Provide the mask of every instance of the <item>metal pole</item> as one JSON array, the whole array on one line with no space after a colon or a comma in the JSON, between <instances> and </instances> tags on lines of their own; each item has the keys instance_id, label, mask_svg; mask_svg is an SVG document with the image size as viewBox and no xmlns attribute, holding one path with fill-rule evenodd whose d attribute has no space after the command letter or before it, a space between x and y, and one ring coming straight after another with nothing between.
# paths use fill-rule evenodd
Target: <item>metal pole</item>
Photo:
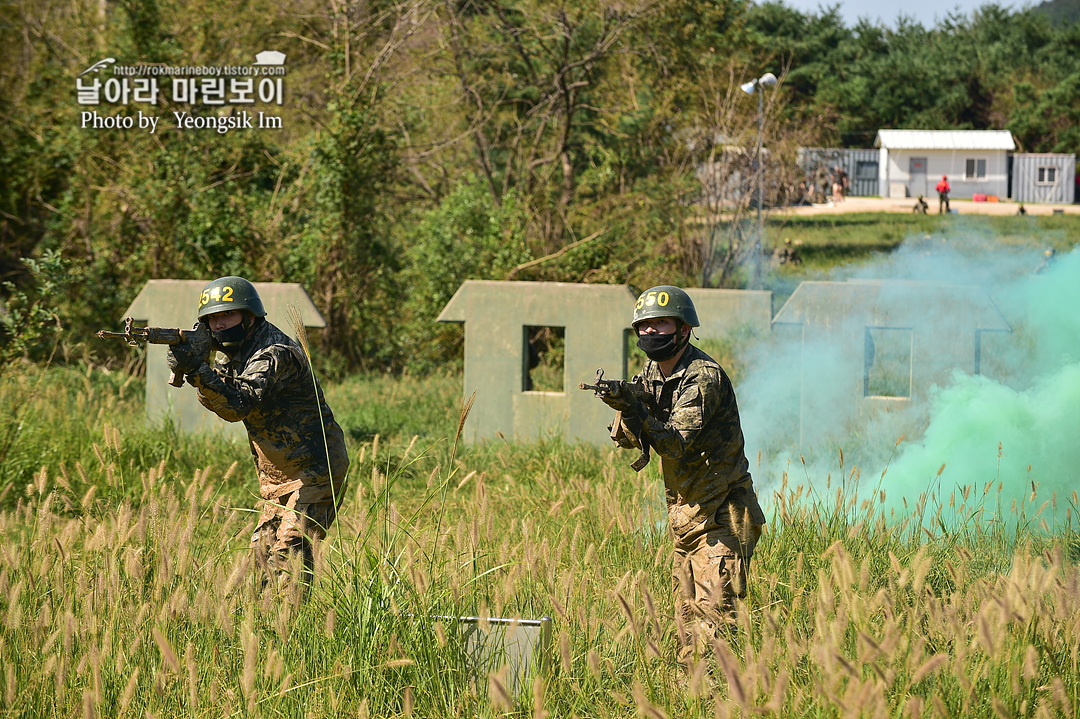
<instances>
[{"instance_id":1,"label":"metal pole","mask_svg":"<svg viewBox=\"0 0 1080 719\"><path fill-rule=\"evenodd\" d=\"M763 232L762 215L763 175L760 156L762 147L763 121L763 100L762 95L763 91L760 82L757 82L758 108L758 128L757 145L755 155L755 172L757 176L757 224L755 236L753 265L754 271L752 289L762 289L762 236Z\"/></svg>"},{"instance_id":2,"label":"metal pole","mask_svg":"<svg viewBox=\"0 0 1080 719\"><path fill-rule=\"evenodd\" d=\"M759 83L757 90L759 115L758 120L759 130L757 140L757 147L755 157L755 169L758 174L757 220L760 229L762 219L763 172L761 174L761 166L760 155L762 147L763 119L763 105L762 90Z\"/></svg>"}]
</instances>

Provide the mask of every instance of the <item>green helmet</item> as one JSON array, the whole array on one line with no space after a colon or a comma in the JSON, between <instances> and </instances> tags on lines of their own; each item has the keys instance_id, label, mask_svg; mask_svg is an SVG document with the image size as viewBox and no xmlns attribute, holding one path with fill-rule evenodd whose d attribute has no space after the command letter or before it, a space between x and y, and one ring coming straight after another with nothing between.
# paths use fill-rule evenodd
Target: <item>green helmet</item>
<instances>
[{"instance_id":1,"label":"green helmet","mask_svg":"<svg viewBox=\"0 0 1080 719\"><path fill-rule=\"evenodd\" d=\"M632 324L635 328L639 322L649 319L660 318L675 318L692 327L698 327L700 323L693 302L686 292L678 287L666 285L651 288L641 293L636 301Z\"/></svg>"},{"instance_id":2,"label":"green helmet","mask_svg":"<svg viewBox=\"0 0 1080 719\"><path fill-rule=\"evenodd\" d=\"M214 280L207 285L201 293L198 309L198 317L201 321L210 314L235 310L246 310L258 317L264 317L266 313L260 297L254 286L246 279L235 276L226 276Z\"/></svg>"}]
</instances>

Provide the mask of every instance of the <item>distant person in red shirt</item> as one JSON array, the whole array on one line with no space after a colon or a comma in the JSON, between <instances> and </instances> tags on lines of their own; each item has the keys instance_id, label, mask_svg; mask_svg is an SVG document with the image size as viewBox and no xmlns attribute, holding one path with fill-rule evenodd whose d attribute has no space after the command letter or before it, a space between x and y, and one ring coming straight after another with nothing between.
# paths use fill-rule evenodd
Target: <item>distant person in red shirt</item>
<instances>
[{"instance_id":1,"label":"distant person in red shirt","mask_svg":"<svg viewBox=\"0 0 1080 719\"><path fill-rule=\"evenodd\" d=\"M941 181L937 184L935 188L939 195L939 214L942 214L943 210L947 214L949 211L949 199L948 195L950 191L950 187L947 181L947 176L943 175Z\"/></svg>"}]
</instances>

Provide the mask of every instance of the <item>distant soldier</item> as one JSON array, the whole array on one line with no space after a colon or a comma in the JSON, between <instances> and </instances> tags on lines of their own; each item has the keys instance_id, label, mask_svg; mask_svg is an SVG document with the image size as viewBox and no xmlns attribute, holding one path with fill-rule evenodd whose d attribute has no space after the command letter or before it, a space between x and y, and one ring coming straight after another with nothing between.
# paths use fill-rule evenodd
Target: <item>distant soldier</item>
<instances>
[{"instance_id":1,"label":"distant soldier","mask_svg":"<svg viewBox=\"0 0 1080 719\"><path fill-rule=\"evenodd\" d=\"M941 181L938 182L935 188L939 195L939 214L945 213L949 213L949 198L950 186L947 180L947 176L943 174Z\"/></svg>"},{"instance_id":2,"label":"distant soldier","mask_svg":"<svg viewBox=\"0 0 1080 719\"><path fill-rule=\"evenodd\" d=\"M833 170L832 177L832 198L834 203L841 203L844 199L844 191L846 187L847 178L846 174L840 166L836 166Z\"/></svg>"},{"instance_id":3,"label":"distant soldier","mask_svg":"<svg viewBox=\"0 0 1080 719\"><path fill-rule=\"evenodd\" d=\"M659 454L666 491L670 533L674 541L674 578L679 636L685 650L702 648L720 627L735 624L737 599L746 595L747 568L765 522L751 479L734 389L721 365L690 343L691 329L700 324L692 301L680 287L658 286L645 291L637 300L632 323L638 336L638 346L649 358L641 374L644 386L642 398L627 390L602 398L619 413L621 447L634 446L631 437L639 437Z\"/></svg>"},{"instance_id":4,"label":"distant soldier","mask_svg":"<svg viewBox=\"0 0 1080 719\"><path fill-rule=\"evenodd\" d=\"M312 580L313 542L322 539L335 518L345 490L349 462L343 434L312 375L307 357L299 344L265 319L266 312L255 287L245 279L233 276L216 279L204 288L198 306L198 320L208 323L215 340L215 347L227 356L213 367L188 344L171 345L168 356L169 368L185 377L196 388L199 403L228 422L245 422L263 501L251 544L257 562L274 574L283 574L291 557L299 557L306 582Z\"/></svg>"},{"instance_id":5,"label":"distant soldier","mask_svg":"<svg viewBox=\"0 0 1080 719\"><path fill-rule=\"evenodd\" d=\"M777 248L774 252L773 259L780 265L792 264L796 265L801 264L802 260L792 245L790 238L785 238L783 247Z\"/></svg>"},{"instance_id":6,"label":"distant soldier","mask_svg":"<svg viewBox=\"0 0 1080 719\"><path fill-rule=\"evenodd\" d=\"M1024 216L1028 213L1024 206L1022 202L1019 206L1017 213L1018 216Z\"/></svg>"},{"instance_id":7,"label":"distant soldier","mask_svg":"<svg viewBox=\"0 0 1080 719\"><path fill-rule=\"evenodd\" d=\"M829 174L827 168L820 164L815 171L814 182L815 199L819 202L823 202L827 201L829 194Z\"/></svg>"},{"instance_id":8,"label":"distant soldier","mask_svg":"<svg viewBox=\"0 0 1080 719\"><path fill-rule=\"evenodd\" d=\"M913 208L913 213L920 214L928 214L928 204L925 200L922 194L919 194L916 202Z\"/></svg>"},{"instance_id":9,"label":"distant soldier","mask_svg":"<svg viewBox=\"0 0 1080 719\"><path fill-rule=\"evenodd\" d=\"M1054 264L1056 259L1056 253L1055 249L1051 248L1044 251L1044 258L1041 264L1036 268L1035 273L1038 274L1042 274L1048 272Z\"/></svg>"}]
</instances>

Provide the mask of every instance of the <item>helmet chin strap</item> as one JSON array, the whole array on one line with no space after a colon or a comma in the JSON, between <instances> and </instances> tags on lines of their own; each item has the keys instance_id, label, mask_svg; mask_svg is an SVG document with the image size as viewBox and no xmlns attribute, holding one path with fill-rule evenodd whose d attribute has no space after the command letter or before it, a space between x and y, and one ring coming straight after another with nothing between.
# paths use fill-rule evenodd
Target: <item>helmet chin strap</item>
<instances>
[{"instance_id":1,"label":"helmet chin strap","mask_svg":"<svg viewBox=\"0 0 1080 719\"><path fill-rule=\"evenodd\" d=\"M680 336L676 346L676 353L684 348L689 343L691 335L693 334L693 328L680 320L676 331ZM681 333L684 327L690 329L685 334Z\"/></svg>"}]
</instances>

